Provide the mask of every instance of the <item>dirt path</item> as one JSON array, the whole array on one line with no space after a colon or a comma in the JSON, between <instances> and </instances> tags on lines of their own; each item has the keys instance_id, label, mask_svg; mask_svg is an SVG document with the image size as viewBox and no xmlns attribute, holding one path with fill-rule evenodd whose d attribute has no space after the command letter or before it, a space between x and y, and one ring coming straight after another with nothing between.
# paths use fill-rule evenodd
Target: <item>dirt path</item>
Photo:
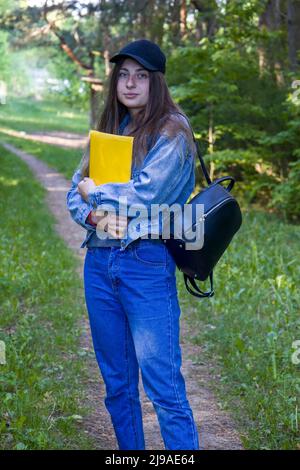
<instances>
[{"instance_id":1,"label":"dirt path","mask_svg":"<svg viewBox=\"0 0 300 470\"><path fill-rule=\"evenodd\" d=\"M22 138L26 140L31 140L67 148L83 148L86 146L88 139L86 135L65 132L61 131L41 132L31 132L19 131L11 129L5 128L0 127L0 132L15 137Z\"/></svg>"},{"instance_id":2,"label":"dirt path","mask_svg":"<svg viewBox=\"0 0 300 470\"><path fill-rule=\"evenodd\" d=\"M216 398L207 385L212 378L209 364L198 363L201 356L202 349L188 340L193 335L187 322L184 318L186 312L182 312L181 324L182 370L186 382L187 394L198 428L201 449L242 449L241 442L230 417L218 407ZM1 144L8 150L14 153L27 163L36 177L47 190L47 202L56 220L56 230L74 252L79 259L78 272L82 276L83 263L86 250L79 248L84 237L85 230L72 221L66 207L66 193L70 186L70 182L54 170L38 159L8 144ZM84 428L94 440L96 449L118 449L109 415L104 405L105 389L96 361L92 355L87 365L90 379L86 390L88 404L92 410L90 414L83 422ZM147 450L164 449L155 412L150 401L145 394L140 379L140 393L142 404L146 446ZM83 330L82 345L93 351L87 315L83 320ZM218 377L213 377L215 381Z\"/></svg>"}]
</instances>

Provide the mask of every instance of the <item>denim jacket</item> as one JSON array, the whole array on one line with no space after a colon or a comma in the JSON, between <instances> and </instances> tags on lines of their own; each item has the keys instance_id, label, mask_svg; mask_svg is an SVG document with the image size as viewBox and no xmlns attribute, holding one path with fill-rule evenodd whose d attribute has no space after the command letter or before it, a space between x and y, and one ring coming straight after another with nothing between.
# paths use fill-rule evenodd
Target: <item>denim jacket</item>
<instances>
[{"instance_id":1,"label":"denim jacket","mask_svg":"<svg viewBox=\"0 0 300 470\"><path fill-rule=\"evenodd\" d=\"M85 201L77 191L77 185L83 179L79 167L75 172L72 179L72 185L67 194L67 206L73 220L87 230L86 237L80 248L84 248L96 230L95 227L86 222L87 217L91 210L97 208L105 210L105 205L113 206L119 214L119 197L126 197L127 206L146 207L150 211L151 204L166 204L170 206L176 203L182 205L187 201L195 186L195 154L188 146L186 138L183 132L172 138L160 133L154 145L147 153L140 168L133 167L131 171L131 180L126 183L109 183L96 186L94 190L88 194L88 201ZM136 239L149 233L150 222L149 217L139 218L139 232L131 238L127 232L120 242L121 250L125 250L128 245ZM151 228L151 233L161 234L162 229L161 220L155 225L152 219ZM119 134L122 134L130 119L131 114L127 113L121 123L119 129ZM107 239L107 246L111 245L111 240Z\"/></svg>"}]
</instances>

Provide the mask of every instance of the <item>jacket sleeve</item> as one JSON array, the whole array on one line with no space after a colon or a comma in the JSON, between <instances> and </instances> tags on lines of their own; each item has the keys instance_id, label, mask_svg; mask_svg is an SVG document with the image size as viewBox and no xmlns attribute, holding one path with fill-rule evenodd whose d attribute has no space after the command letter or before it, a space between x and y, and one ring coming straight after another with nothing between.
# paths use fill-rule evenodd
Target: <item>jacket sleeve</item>
<instances>
[{"instance_id":1,"label":"jacket sleeve","mask_svg":"<svg viewBox=\"0 0 300 470\"><path fill-rule=\"evenodd\" d=\"M88 201L94 207L107 204L112 205L116 211L119 207L119 197L126 197L127 206L134 206L137 210L139 206L149 209L151 204L167 204L172 205L175 201L190 177L193 167L194 157L189 151L185 135L181 132L172 138L162 134L155 144L146 156L141 171L136 180L131 179L128 183L111 183L98 186L88 194Z\"/></svg>"},{"instance_id":2,"label":"jacket sleeve","mask_svg":"<svg viewBox=\"0 0 300 470\"><path fill-rule=\"evenodd\" d=\"M86 202L82 197L78 191L77 188L78 183L82 180L82 177L80 169L77 169L74 174L72 178L72 184L70 189L67 194L66 201L67 199L67 207L73 220L84 228L88 230L95 230L95 226L90 224L86 222L86 220L90 212L93 208L91 203Z\"/></svg>"}]
</instances>

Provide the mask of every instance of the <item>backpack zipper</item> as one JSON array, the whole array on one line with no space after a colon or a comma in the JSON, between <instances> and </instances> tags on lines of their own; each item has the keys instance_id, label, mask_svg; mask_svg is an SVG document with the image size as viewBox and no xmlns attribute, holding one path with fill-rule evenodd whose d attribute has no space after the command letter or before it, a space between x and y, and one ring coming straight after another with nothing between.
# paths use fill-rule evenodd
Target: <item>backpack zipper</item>
<instances>
[{"instance_id":1,"label":"backpack zipper","mask_svg":"<svg viewBox=\"0 0 300 470\"><path fill-rule=\"evenodd\" d=\"M227 201L233 198L229 197L224 200L220 202L215 206L211 208L208 212L203 215L204 220L213 210L214 210Z\"/></svg>"}]
</instances>

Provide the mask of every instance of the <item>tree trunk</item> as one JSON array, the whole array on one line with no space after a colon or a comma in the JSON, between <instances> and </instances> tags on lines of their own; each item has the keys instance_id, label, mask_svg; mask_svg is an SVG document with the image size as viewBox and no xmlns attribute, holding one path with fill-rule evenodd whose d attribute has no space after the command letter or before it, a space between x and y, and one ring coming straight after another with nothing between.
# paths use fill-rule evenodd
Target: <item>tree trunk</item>
<instances>
[{"instance_id":1,"label":"tree trunk","mask_svg":"<svg viewBox=\"0 0 300 470\"><path fill-rule=\"evenodd\" d=\"M203 23L202 19L199 13L197 15L195 12L196 20L196 24L195 33L195 37L198 43L204 36L203 25Z\"/></svg>"},{"instance_id":2,"label":"tree trunk","mask_svg":"<svg viewBox=\"0 0 300 470\"><path fill-rule=\"evenodd\" d=\"M187 9L186 0L182 0L181 2L180 9L180 33L182 41L186 36L187 32Z\"/></svg>"},{"instance_id":3,"label":"tree trunk","mask_svg":"<svg viewBox=\"0 0 300 470\"><path fill-rule=\"evenodd\" d=\"M214 0L207 0L205 3L200 0L192 0L191 3L200 14L201 16L202 24L205 25L206 32L206 36L211 40L216 33L218 28L217 21L218 3Z\"/></svg>"},{"instance_id":4,"label":"tree trunk","mask_svg":"<svg viewBox=\"0 0 300 470\"><path fill-rule=\"evenodd\" d=\"M298 55L300 50L300 4L299 0L288 0L287 5L287 19L288 37L288 41L289 61L291 70L296 71L299 66L299 59Z\"/></svg>"},{"instance_id":5,"label":"tree trunk","mask_svg":"<svg viewBox=\"0 0 300 470\"><path fill-rule=\"evenodd\" d=\"M180 44L181 38L180 14L180 12L181 0L174 0L173 8L172 9L170 13L170 41L171 39L173 45L176 46Z\"/></svg>"},{"instance_id":6,"label":"tree trunk","mask_svg":"<svg viewBox=\"0 0 300 470\"><path fill-rule=\"evenodd\" d=\"M268 39L265 42L263 39L258 48L258 56L260 76L264 74L267 69L273 72L277 85L280 86L284 85L283 67L283 62L282 58L283 52L283 45L280 38ZM282 27L281 14L281 6L282 0L268 0L266 7L259 19L259 29L263 32L264 30L272 32L280 32Z\"/></svg>"}]
</instances>

